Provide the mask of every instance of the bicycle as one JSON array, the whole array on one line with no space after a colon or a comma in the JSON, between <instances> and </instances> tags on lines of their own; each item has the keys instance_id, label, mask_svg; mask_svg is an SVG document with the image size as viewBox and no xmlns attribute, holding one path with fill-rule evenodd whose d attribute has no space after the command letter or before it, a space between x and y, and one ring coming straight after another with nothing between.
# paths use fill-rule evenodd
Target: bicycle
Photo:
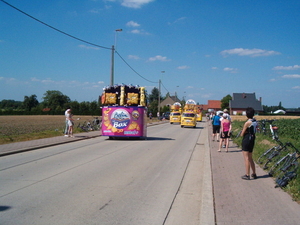
<instances>
[{"instance_id":1,"label":"bicycle","mask_svg":"<svg viewBox=\"0 0 300 225\"><path fill-rule=\"evenodd\" d=\"M79 123L77 127L78 128L82 129L83 131L88 132L92 130L93 130L91 126L91 124L88 120L88 122L84 121L82 125Z\"/></svg>"},{"instance_id":2,"label":"bicycle","mask_svg":"<svg viewBox=\"0 0 300 225\"><path fill-rule=\"evenodd\" d=\"M298 162L298 160L300 157L300 152L295 146L290 143L288 143L288 146L292 148L294 151L291 153L289 153L280 159L271 167L269 172L269 176L273 176L279 173L280 171L285 172L291 168L294 164L296 162Z\"/></svg>"},{"instance_id":3,"label":"bicycle","mask_svg":"<svg viewBox=\"0 0 300 225\"><path fill-rule=\"evenodd\" d=\"M92 120L91 126L93 129L94 130L100 130L100 129L102 125L102 121L97 118L99 117L94 117L93 122Z\"/></svg>"},{"instance_id":4,"label":"bicycle","mask_svg":"<svg viewBox=\"0 0 300 225\"><path fill-rule=\"evenodd\" d=\"M286 147L292 144L288 142L286 143L282 146L282 144L279 148L275 148L274 151L273 151L268 155L267 160L264 165L263 168L263 169L267 169L268 168L268 164L274 160L275 160L279 157L282 152L286 152L288 148Z\"/></svg>"},{"instance_id":5,"label":"bicycle","mask_svg":"<svg viewBox=\"0 0 300 225\"><path fill-rule=\"evenodd\" d=\"M262 164L264 160L268 158L268 156L276 150L282 148L283 148L284 144L278 139L275 139L275 141L279 144L268 149L262 154L258 157L257 162L260 164Z\"/></svg>"},{"instance_id":6,"label":"bicycle","mask_svg":"<svg viewBox=\"0 0 300 225\"><path fill-rule=\"evenodd\" d=\"M269 123L269 127L271 135L271 136L273 140L277 138L278 140L278 127L272 123L277 120L267 120L265 119L263 120L258 121L258 125L256 131L258 133L263 133L263 135L268 135L269 133L266 127L267 123Z\"/></svg>"},{"instance_id":7,"label":"bicycle","mask_svg":"<svg viewBox=\"0 0 300 225\"><path fill-rule=\"evenodd\" d=\"M276 184L275 188L280 187L284 187L293 179L297 177L297 173L299 165L298 159L290 164L289 165L289 171L282 171L281 173L276 180Z\"/></svg>"}]
</instances>

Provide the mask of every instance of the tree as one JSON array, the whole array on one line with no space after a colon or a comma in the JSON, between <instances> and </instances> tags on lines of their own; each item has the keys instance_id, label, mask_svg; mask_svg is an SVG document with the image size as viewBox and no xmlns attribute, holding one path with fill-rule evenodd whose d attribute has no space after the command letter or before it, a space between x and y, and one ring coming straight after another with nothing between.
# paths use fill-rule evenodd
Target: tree
<instances>
[{"instance_id":1,"label":"tree","mask_svg":"<svg viewBox=\"0 0 300 225\"><path fill-rule=\"evenodd\" d=\"M37 99L37 97L34 93L34 95L29 96L31 97L25 96L24 97L23 106L26 111L31 111L33 107L34 108L36 107L40 104L39 103Z\"/></svg>"},{"instance_id":2,"label":"tree","mask_svg":"<svg viewBox=\"0 0 300 225\"><path fill-rule=\"evenodd\" d=\"M43 100L44 98L43 105L45 107L50 108L54 110L59 109L64 109L64 106L68 103L70 103L70 99L68 96L64 95L59 91L51 90L53 91L49 90L44 94Z\"/></svg>"},{"instance_id":3,"label":"tree","mask_svg":"<svg viewBox=\"0 0 300 225\"><path fill-rule=\"evenodd\" d=\"M231 94L230 96L229 94L227 95L221 99L221 107L222 109L229 108L229 104L230 100L232 100Z\"/></svg>"},{"instance_id":4,"label":"tree","mask_svg":"<svg viewBox=\"0 0 300 225\"><path fill-rule=\"evenodd\" d=\"M149 102L150 103L151 103L155 100L158 101L159 92L158 88L154 87L151 92L152 93L148 96Z\"/></svg>"}]
</instances>

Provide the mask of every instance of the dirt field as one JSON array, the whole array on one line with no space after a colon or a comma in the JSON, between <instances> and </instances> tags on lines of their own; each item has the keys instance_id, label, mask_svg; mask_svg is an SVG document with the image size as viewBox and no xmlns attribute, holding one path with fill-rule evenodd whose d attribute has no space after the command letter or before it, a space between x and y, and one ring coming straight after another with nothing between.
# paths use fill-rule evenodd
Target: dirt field
<instances>
[{"instance_id":1,"label":"dirt field","mask_svg":"<svg viewBox=\"0 0 300 225\"><path fill-rule=\"evenodd\" d=\"M32 115L28 116L0 116L0 133L4 133L4 129L6 134L19 134L24 133L37 132L45 130L63 130L65 125L65 119L64 115L60 116L54 115ZM90 120L90 121L94 120L92 116L74 116L73 119L75 119L75 126L79 125L78 124L78 123Z\"/></svg>"},{"instance_id":2,"label":"dirt field","mask_svg":"<svg viewBox=\"0 0 300 225\"><path fill-rule=\"evenodd\" d=\"M300 117L300 116L284 116L280 115L264 116L257 115L259 116L255 116L256 120L260 120L267 119L271 120L272 119L299 119ZM247 117L245 116L240 116L230 115L230 116L233 122L234 121L243 121L247 119Z\"/></svg>"}]
</instances>

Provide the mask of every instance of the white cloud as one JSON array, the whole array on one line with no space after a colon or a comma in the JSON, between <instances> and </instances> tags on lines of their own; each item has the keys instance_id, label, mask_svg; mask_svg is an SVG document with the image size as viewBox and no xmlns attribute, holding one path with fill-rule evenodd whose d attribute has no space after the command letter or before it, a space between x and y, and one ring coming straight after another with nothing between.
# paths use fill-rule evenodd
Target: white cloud
<instances>
[{"instance_id":1,"label":"white cloud","mask_svg":"<svg viewBox=\"0 0 300 225\"><path fill-rule=\"evenodd\" d=\"M170 22L168 23L169 25L178 23L183 21L187 18L185 17L181 17L177 19L173 22Z\"/></svg>"},{"instance_id":2,"label":"white cloud","mask_svg":"<svg viewBox=\"0 0 300 225\"><path fill-rule=\"evenodd\" d=\"M295 70L300 69L300 66L299 65L295 65L293 66L285 66L287 67L283 66L277 66L272 69L274 70Z\"/></svg>"},{"instance_id":3,"label":"white cloud","mask_svg":"<svg viewBox=\"0 0 300 225\"><path fill-rule=\"evenodd\" d=\"M220 53L225 56L230 55L248 56L253 57L266 56L277 55L281 53L274 51L270 51L259 49L250 49L238 48L234 48L236 49L225 50Z\"/></svg>"},{"instance_id":4,"label":"white cloud","mask_svg":"<svg viewBox=\"0 0 300 225\"><path fill-rule=\"evenodd\" d=\"M131 32L131 33L136 34L147 35L151 35L149 33L144 31L144 30L135 29L129 32Z\"/></svg>"},{"instance_id":5,"label":"white cloud","mask_svg":"<svg viewBox=\"0 0 300 225\"><path fill-rule=\"evenodd\" d=\"M300 86L294 86L296 87L292 87L292 89L300 89Z\"/></svg>"},{"instance_id":6,"label":"white cloud","mask_svg":"<svg viewBox=\"0 0 300 225\"><path fill-rule=\"evenodd\" d=\"M138 23L133 21L130 21L126 23L126 26L131 27L138 27L141 25L139 24Z\"/></svg>"},{"instance_id":7,"label":"white cloud","mask_svg":"<svg viewBox=\"0 0 300 225\"><path fill-rule=\"evenodd\" d=\"M191 86L187 86L187 89L193 89L195 87Z\"/></svg>"},{"instance_id":8,"label":"white cloud","mask_svg":"<svg viewBox=\"0 0 300 225\"><path fill-rule=\"evenodd\" d=\"M131 31L131 33L138 34L142 33L141 32L140 30L136 29L135 29Z\"/></svg>"},{"instance_id":9,"label":"white cloud","mask_svg":"<svg viewBox=\"0 0 300 225\"><path fill-rule=\"evenodd\" d=\"M171 60L166 58L168 57L164 57L162 56L158 55L154 57L150 57L149 60L150 61L169 61Z\"/></svg>"},{"instance_id":10,"label":"white cloud","mask_svg":"<svg viewBox=\"0 0 300 225\"><path fill-rule=\"evenodd\" d=\"M236 73L238 69L237 68L233 68L225 67L227 68L222 69L227 72Z\"/></svg>"},{"instance_id":11,"label":"white cloud","mask_svg":"<svg viewBox=\"0 0 300 225\"><path fill-rule=\"evenodd\" d=\"M154 1L155 0L122 0L122 1L121 5L129 8L140 8L144 5Z\"/></svg>"},{"instance_id":12,"label":"white cloud","mask_svg":"<svg viewBox=\"0 0 300 225\"><path fill-rule=\"evenodd\" d=\"M213 67L210 69L215 70L219 69L217 68L219 67Z\"/></svg>"},{"instance_id":13,"label":"white cloud","mask_svg":"<svg viewBox=\"0 0 300 225\"><path fill-rule=\"evenodd\" d=\"M300 78L300 75L298 74L293 74L289 75L283 75L282 78Z\"/></svg>"},{"instance_id":14,"label":"white cloud","mask_svg":"<svg viewBox=\"0 0 300 225\"><path fill-rule=\"evenodd\" d=\"M136 60L140 59L139 56L133 55L128 55L128 58L131 59L135 59Z\"/></svg>"},{"instance_id":15,"label":"white cloud","mask_svg":"<svg viewBox=\"0 0 300 225\"><path fill-rule=\"evenodd\" d=\"M180 66L176 68L178 69L187 69L191 67L185 65L184 66Z\"/></svg>"}]
</instances>

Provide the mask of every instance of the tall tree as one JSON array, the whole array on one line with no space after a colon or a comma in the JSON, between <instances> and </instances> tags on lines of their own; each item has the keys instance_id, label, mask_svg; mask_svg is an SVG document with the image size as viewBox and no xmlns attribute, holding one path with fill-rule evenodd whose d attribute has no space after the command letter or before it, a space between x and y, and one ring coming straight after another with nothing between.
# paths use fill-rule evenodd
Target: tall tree
<instances>
[{"instance_id":1,"label":"tall tree","mask_svg":"<svg viewBox=\"0 0 300 225\"><path fill-rule=\"evenodd\" d=\"M37 97L34 93L34 95L32 95L28 97L29 96L24 96L23 106L25 110L30 111L31 111L31 109L39 105L39 103L37 99Z\"/></svg>"},{"instance_id":2,"label":"tall tree","mask_svg":"<svg viewBox=\"0 0 300 225\"><path fill-rule=\"evenodd\" d=\"M223 109L227 108L228 109L229 108L229 104L230 100L232 100L231 94L230 96L229 94L227 95L221 99L221 108Z\"/></svg>"},{"instance_id":3,"label":"tall tree","mask_svg":"<svg viewBox=\"0 0 300 225\"><path fill-rule=\"evenodd\" d=\"M64 105L68 103L70 103L70 99L68 96L64 95L59 91L53 90L49 90L44 94L43 101L43 106L46 107L56 110L57 109L64 109Z\"/></svg>"},{"instance_id":4,"label":"tall tree","mask_svg":"<svg viewBox=\"0 0 300 225\"><path fill-rule=\"evenodd\" d=\"M148 97L149 99L149 103L153 102L154 100L158 101L159 92L158 88L154 87L151 92L151 95L150 93Z\"/></svg>"}]
</instances>

